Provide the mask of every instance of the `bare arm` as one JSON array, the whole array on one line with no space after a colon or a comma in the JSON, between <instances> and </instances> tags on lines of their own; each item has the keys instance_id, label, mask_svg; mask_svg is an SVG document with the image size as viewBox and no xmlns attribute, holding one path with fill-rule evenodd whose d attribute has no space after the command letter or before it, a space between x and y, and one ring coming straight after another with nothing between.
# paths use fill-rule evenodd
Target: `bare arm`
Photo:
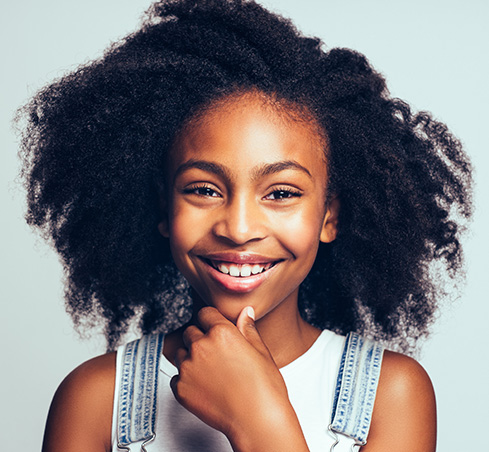
<instances>
[{"instance_id":1,"label":"bare arm","mask_svg":"<svg viewBox=\"0 0 489 452\"><path fill-rule=\"evenodd\" d=\"M60 385L52 401L47 421L44 438L42 452L109 452L111 448L111 430L113 397L115 381L115 352L89 360L70 373Z\"/></svg>"},{"instance_id":2,"label":"bare arm","mask_svg":"<svg viewBox=\"0 0 489 452\"><path fill-rule=\"evenodd\" d=\"M414 360L403 355L387 351L385 353L373 415L372 422L367 445L361 448L361 452L434 452L436 448L436 407L434 391L430 379L421 365Z\"/></svg>"}]
</instances>

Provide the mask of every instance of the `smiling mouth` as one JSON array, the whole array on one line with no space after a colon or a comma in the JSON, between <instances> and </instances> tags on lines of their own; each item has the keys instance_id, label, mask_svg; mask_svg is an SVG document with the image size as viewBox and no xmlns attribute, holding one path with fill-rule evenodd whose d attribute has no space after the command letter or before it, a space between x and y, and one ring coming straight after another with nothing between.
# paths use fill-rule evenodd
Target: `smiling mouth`
<instances>
[{"instance_id":1,"label":"smiling mouth","mask_svg":"<svg viewBox=\"0 0 489 452\"><path fill-rule=\"evenodd\" d=\"M223 274L238 278L243 278L253 276L258 274L263 273L270 269L278 263L278 261L274 262L263 263L245 264L238 264L229 262L217 261L205 259L207 263L218 271Z\"/></svg>"}]
</instances>

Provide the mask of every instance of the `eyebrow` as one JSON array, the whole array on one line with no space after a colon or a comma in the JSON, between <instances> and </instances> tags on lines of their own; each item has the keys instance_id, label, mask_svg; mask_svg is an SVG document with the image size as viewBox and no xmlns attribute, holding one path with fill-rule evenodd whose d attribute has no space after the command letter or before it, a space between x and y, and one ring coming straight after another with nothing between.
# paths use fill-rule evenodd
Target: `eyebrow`
<instances>
[{"instance_id":1,"label":"eyebrow","mask_svg":"<svg viewBox=\"0 0 489 452\"><path fill-rule=\"evenodd\" d=\"M293 160L285 160L269 164L265 164L253 170L252 180L255 180L268 175L280 172L285 170L292 169L298 170L304 172L310 179L312 176L308 169L304 167L297 162Z\"/></svg>"},{"instance_id":2,"label":"eyebrow","mask_svg":"<svg viewBox=\"0 0 489 452\"><path fill-rule=\"evenodd\" d=\"M190 169L194 168L209 172L231 181L233 179L230 172L227 167L217 163L203 160L197 160L191 159L178 167L175 173L174 180L182 173ZM298 170L306 174L312 180L312 176L308 169L293 160L284 160L282 161L276 162L269 164L263 164L253 170L252 175L252 180L256 180L260 178L286 170L291 169Z\"/></svg>"},{"instance_id":3,"label":"eyebrow","mask_svg":"<svg viewBox=\"0 0 489 452\"><path fill-rule=\"evenodd\" d=\"M220 164L212 162L201 160L197 160L191 159L178 167L175 173L174 180L182 173L190 169L194 168L198 169L215 174L219 176L228 180L232 179L231 175L228 169L224 166Z\"/></svg>"}]
</instances>

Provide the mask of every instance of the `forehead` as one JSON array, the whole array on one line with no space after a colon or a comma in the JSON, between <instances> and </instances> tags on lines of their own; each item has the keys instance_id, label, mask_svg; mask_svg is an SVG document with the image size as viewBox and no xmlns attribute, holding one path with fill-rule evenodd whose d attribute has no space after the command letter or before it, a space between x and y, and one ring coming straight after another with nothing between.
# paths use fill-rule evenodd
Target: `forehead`
<instances>
[{"instance_id":1,"label":"forehead","mask_svg":"<svg viewBox=\"0 0 489 452\"><path fill-rule=\"evenodd\" d=\"M214 161L241 172L263 164L272 164L279 161L294 161L316 173L325 175L326 163L325 151L326 145L325 135L319 125L307 111L283 102L279 102L259 93L248 93L220 100L208 107L185 125L176 140L171 153L173 169L190 160L203 160Z\"/></svg>"}]
</instances>

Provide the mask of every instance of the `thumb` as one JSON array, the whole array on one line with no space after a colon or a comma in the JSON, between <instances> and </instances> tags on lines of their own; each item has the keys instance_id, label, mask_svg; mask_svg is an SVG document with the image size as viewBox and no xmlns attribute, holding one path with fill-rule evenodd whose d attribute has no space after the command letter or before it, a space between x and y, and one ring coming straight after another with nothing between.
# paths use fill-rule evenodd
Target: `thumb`
<instances>
[{"instance_id":1,"label":"thumb","mask_svg":"<svg viewBox=\"0 0 489 452\"><path fill-rule=\"evenodd\" d=\"M262 339L256 327L255 322L255 313L253 307L247 305L240 313L237 320L236 325L238 329L248 342L256 348L259 352L269 355L269 351Z\"/></svg>"},{"instance_id":2,"label":"thumb","mask_svg":"<svg viewBox=\"0 0 489 452\"><path fill-rule=\"evenodd\" d=\"M255 315L254 308L250 306L246 306L248 307L243 308L238 317L236 323L238 330L246 337L249 330L256 330L255 323Z\"/></svg>"}]
</instances>

